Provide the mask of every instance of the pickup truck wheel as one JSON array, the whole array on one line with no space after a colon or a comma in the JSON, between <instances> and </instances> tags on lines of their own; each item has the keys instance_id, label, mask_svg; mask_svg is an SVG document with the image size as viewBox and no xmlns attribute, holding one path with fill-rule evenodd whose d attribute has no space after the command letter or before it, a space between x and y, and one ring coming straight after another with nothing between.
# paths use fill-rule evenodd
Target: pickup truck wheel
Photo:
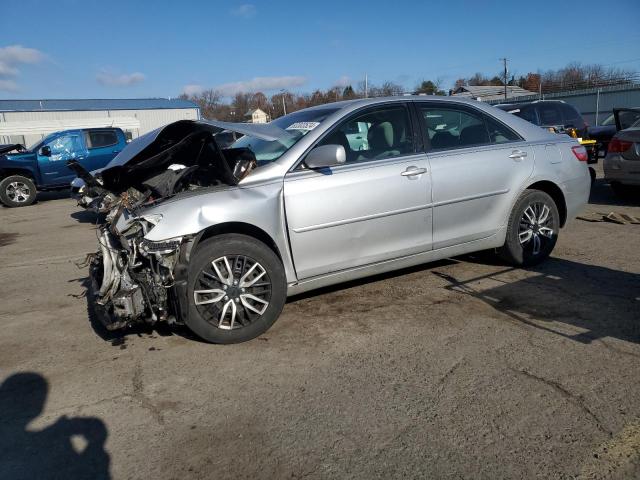
<instances>
[{"instance_id":1,"label":"pickup truck wheel","mask_svg":"<svg viewBox=\"0 0 640 480\"><path fill-rule=\"evenodd\" d=\"M13 175L3 179L0 183L0 201L5 205L9 207L19 207L31 205L36 200L36 187L32 180L26 177L19 175Z\"/></svg>"},{"instance_id":2,"label":"pickup truck wheel","mask_svg":"<svg viewBox=\"0 0 640 480\"><path fill-rule=\"evenodd\" d=\"M509 219L505 243L498 251L499 256L510 264L516 266L533 266L545 260L551 253L557 241L560 223L558 209L553 199L547 193L537 190L525 190L516 202Z\"/></svg>"},{"instance_id":3,"label":"pickup truck wheel","mask_svg":"<svg viewBox=\"0 0 640 480\"><path fill-rule=\"evenodd\" d=\"M282 262L274 252L262 242L249 236L238 234L225 234L205 240L197 248L191 260L189 270L188 292L189 312L185 323L195 333L206 341L224 344L239 343L255 338L269 329L279 316L286 301L286 279Z\"/></svg>"}]
</instances>

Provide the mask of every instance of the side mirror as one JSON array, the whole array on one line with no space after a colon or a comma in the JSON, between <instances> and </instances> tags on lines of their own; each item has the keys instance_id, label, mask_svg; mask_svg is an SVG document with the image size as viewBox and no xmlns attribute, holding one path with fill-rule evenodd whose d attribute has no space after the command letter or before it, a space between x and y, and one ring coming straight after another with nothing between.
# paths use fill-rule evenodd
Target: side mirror
<instances>
[{"instance_id":1,"label":"side mirror","mask_svg":"<svg viewBox=\"0 0 640 480\"><path fill-rule=\"evenodd\" d=\"M45 156L50 157L52 153L50 147L48 146L43 146L40 151L41 156Z\"/></svg>"},{"instance_id":2,"label":"side mirror","mask_svg":"<svg viewBox=\"0 0 640 480\"><path fill-rule=\"evenodd\" d=\"M317 169L339 165L346 163L346 153L345 148L341 145L330 144L316 147L309 152L304 162L307 167L311 169Z\"/></svg>"}]
</instances>

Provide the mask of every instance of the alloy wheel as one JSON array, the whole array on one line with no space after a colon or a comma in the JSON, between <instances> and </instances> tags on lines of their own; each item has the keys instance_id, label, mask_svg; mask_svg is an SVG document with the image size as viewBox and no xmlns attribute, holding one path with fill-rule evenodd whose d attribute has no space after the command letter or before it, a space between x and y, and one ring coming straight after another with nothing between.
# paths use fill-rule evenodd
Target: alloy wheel
<instances>
[{"instance_id":1,"label":"alloy wheel","mask_svg":"<svg viewBox=\"0 0 640 480\"><path fill-rule=\"evenodd\" d=\"M538 255L547 248L547 246L553 242L556 234L552 228L553 222L553 216L550 208L544 202L535 202L526 207L521 218L519 226L519 240L524 250L534 256Z\"/></svg>"},{"instance_id":2,"label":"alloy wheel","mask_svg":"<svg viewBox=\"0 0 640 480\"><path fill-rule=\"evenodd\" d=\"M202 269L198 275L193 293L195 306L204 319L220 329L231 330L244 327L260 318L266 311L271 298L272 285L268 273L262 265L250 257L242 255L227 255L215 259Z\"/></svg>"},{"instance_id":3,"label":"alloy wheel","mask_svg":"<svg viewBox=\"0 0 640 480\"><path fill-rule=\"evenodd\" d=\"M28 185L19 181L15 181L8 184L6 188L6 194L9 199L17 203L23 203L27 201L31 195L31 191Z\"/></svg>"}]
</instances>

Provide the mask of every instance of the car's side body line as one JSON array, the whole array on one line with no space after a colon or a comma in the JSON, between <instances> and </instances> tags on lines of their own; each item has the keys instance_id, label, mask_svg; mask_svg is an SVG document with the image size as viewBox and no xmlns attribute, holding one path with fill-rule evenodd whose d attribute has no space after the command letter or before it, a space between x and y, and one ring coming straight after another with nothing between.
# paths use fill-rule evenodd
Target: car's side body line
<instances>
[{"instance_id":1,"label":"car's side body line","mask_svg":"<svg viewBox=\"0 0 640 480\"><path fill-rule=\"evenodd\" d=\"M502 190L493 191L480 194L456 198L444 201L437 202L433 203L433 207L443 206L457 203L489 197L498 195L507 194L511 189L500 189Z\"/></svg>"},{"instance_id":2,"label":"car's side body line","mask_svg":"<svg viewBox=\"0 0 640 480\"><path fill-rule=\"evenodd\" d=\"M346 219L327 223L292 229L295 233L300 233L312 231L329 228L342 225L354 223L396 215L427 209L432 207L432 204L425 204L412 207L374 214L353 218Z\"/></svg>"},{"instance_id":3,"label":"car's side body line","mask_svg":"<svg viewBox=\"0 0 640 480\"><path fill-rule=\"evenodd\" d=\"M299 282L289 283L287 291L288 296L296 295L319 288L387 272L397 270L477 251L498 247L503 243L506 233L506 227L502 227L499 231L488 237L460 244L402 257L366 265L305 279Z\"/></svg>"}]
</instances>

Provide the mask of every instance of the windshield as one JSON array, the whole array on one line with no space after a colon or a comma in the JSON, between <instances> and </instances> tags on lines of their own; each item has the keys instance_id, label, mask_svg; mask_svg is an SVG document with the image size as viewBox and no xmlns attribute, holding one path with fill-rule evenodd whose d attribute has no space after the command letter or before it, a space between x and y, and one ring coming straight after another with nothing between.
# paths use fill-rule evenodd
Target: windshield
<instances>
[{"instance_id":1,"label":"windshield","mask_svg":"<svg viewBox=\"0 0 640 480\"><path fill-rule=\"evenodd\" d=\"M253 152L259 165L274 161L279 158L305 135L316 127L327 117L338 110L338 108L323 108L319 109L307 110L292 113L272 121L271 124L281 128L292 134L292 136L272 141L264 140L249 136L245 136L232 144L230 148L248 148Z\"/></svg>"}]
</instances>

